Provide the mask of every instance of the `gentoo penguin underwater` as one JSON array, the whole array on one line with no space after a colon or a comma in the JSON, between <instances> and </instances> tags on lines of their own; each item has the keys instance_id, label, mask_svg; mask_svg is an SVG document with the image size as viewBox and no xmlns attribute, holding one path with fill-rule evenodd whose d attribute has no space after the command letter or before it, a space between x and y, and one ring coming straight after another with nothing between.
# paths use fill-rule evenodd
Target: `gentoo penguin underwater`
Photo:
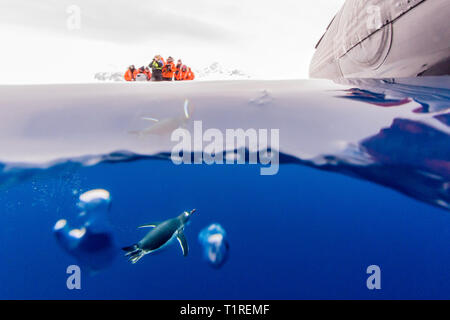
<instances>
[{"instance_id":1,"label":"gentoo penguin underwater","mask_svg":"<svg viewBox=\"0 0 450 320\"><path fill-rule=\"evenodd\" d=\"M129 261L133 264L140 260L143 256L161 249L170 243L176 237L181 246L184 256L188 256L188 244L184 235L183 232L185 226L196 209L189 212L186 211L174 218L166 220L160 223L152 223L143 225L138 228L152 227L153 228L147 235L134 245L122 248L126 252L125 256L129 256Z\"/></svg>"}]
</instances>

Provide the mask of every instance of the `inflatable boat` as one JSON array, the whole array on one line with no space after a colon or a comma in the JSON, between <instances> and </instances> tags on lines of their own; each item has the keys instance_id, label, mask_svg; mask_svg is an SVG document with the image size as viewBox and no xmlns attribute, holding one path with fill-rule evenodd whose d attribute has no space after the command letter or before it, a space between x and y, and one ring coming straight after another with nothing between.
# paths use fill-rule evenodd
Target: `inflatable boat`
<instances>
[{"instance_id":1,"label":"inflatable boat","mask_svg":"<svg viewBox=\"0 0 450 320\"><path fill-rule=\"evenodd\" d=\"M316 46L316 50L310 65L310 77L331 79L344 78L392 78L450 74L450 1L446 0L347 0L328 26L327 30Z\"/></svg>"}]
</instances>

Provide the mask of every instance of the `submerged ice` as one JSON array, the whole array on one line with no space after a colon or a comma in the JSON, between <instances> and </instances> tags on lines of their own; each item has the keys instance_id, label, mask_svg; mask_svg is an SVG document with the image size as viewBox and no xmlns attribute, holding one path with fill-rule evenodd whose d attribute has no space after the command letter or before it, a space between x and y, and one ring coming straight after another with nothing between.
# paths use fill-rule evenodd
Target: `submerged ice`
<instances>
[{"instance_id":1,"label":"submerged ice","mask_svg":"<svg viewBox=\"0 0 450 320\"><path fill-rule=\"evenodd\" d=\"M226 261L228 257L229 253L229 246L226 235L225 231L221 225L215 223L205 228L200 232L198 237L199 241L202 246L204 259L212 266L216 268L220 268Z\"/></svg>"},{"instance_id":2,"label":"submerged ice","mask_svg":"<svg viewBox=\"0 0 450 320\"><path fill-rule=\"evenodd\" d=\"M78 217L77 226L70 226L66 219L62 219L56 222L53 231L60 246L71 255L83 266L93 271L97 271L107 267L111 264L117 252L112 233L107 216L111 203L111 197L108 191L103 189L95 189L83 193L79 197L78 207L82 210Z\"/></svg>"}]
</instances>

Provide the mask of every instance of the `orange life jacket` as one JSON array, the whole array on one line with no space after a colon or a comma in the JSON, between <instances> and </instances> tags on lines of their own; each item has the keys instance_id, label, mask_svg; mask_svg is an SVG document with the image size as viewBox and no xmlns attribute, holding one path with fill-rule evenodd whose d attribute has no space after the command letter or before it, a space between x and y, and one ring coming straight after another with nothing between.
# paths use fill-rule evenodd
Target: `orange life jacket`
<instances>
[{"instance_id":1,"label":"orange life jacket","mask_svg":"<svg viewBox=\"0 0 450 320\"><path fill-rule=\"evenodd\" d=\"M177 64L175 68L174 79L177 80L181 80L179 76L180 73L182 68L182 64Z\"/></svg>"},{"instance_id":2,"label":"orange life jacket","mask_svg":"<svg viewBox=\"0 0 450 320\"><path fill-rule=\"evenodd\" d=\"M177 71L175 78L177 80L188 80L189 70L189 68L185 66L182 66L179 71Z\"/></svg>"},{"instance_id":3,"label":"orange life jacket","mask_svg":"<svg viewBox=\"0 0 450 320\"><path fill-rule=\"evenodd\" d=\"M175 72L175 64L172 62L167 62L162 69L162 77L164 78L168 78L172 79L173 76Z\"/></svg>"},{"instance_id":4,"label":"orange life jacket","mask_svg":"<svg viewBox=\"0 0 450 320\"><path fill-rule=\"evenodd\" d=\"M193 80L195 79L195 75L193 71L192 72L191 68L188 68L188 71L186 77L185 81L186 80Z\"/></svg>"},{"instance_id":5,"label":"orange life jacket","mask_svg":"<svg viewBox=\"0 0 450 320\"><path fill-rule=\"evenodd\" d=\"M187 80L187 78L188 70L186 69L187 70L182 71L184 70L180 70L180 72L179 72L177 80Z\"/></svg>"},{"instance_id":6,"label":"orange life jacket","mask_svg":"<svg viewBox=\"0 0 450 320\"><path fill-rule=\"evenodd\" d=\"M147 76L147 80L150 80L152 76L152 74L150 70L145 70L144 72Z\"/></svg>"},{"instance_id":7,"label":"orange life jacket","mask_svg":"<svg viewBox=\"0 0 450 320\"><path fill-rule=\"evenodd\" d=\"M137 81L137 77L140 73L141 74L145 75L145 79L148 81L149 80L149 76L147 71L146 70L142 70L138 69L134 76L136 81Z\"/></svg>"},{"instance_id":8,"label":"orange life jacket","mask_svg":"<svg viewBox=\"0 0 450 320\"><path fill-rule=\"evenodd\" d=\"M129 69L125 72L124 77L124 79L127 81L134 81L137 73L138 73L137 69L134 70L134 72L130 72L132 71Z\"/></svg>"}]
</instances>

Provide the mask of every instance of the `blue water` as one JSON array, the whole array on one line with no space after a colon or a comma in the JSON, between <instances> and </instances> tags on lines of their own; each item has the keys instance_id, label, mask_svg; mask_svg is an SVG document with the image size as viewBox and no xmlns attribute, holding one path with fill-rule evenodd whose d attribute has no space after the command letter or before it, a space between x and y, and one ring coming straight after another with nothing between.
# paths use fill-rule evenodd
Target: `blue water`
<instances>
[{"instance_id":1,"label":"blue water","mask_svg":"<svg viewBox=\"0 0 450 320\"><path fill-rule=\"evenodd\" d=\"M450 298L450 215L448 209L450 198L449 184L450 142L448 131L450 101L448 88L428 88L429 97L421 93L421 105L429 109L417 111L434 114L443 127L430 127L414 118L398 117L390 127L380 128L379 134L362 139L359 145L338 154L323 155L320 161L302 160L283 153L279 173L272 176L260 176L260 165L175 165L169 160L141 157L130 161L102 162L87 167L65 162L54 168L3 173L3 186L0 190L0 299L19 299L385 299ZM66 286L66 267L79 262L59 246L52 231L55 222L62 218L74 222L81 211L76 205L80 193L97 188L108 189L113 199L108 214L110 226L117 246L117 255L111 265L94 273L82 265L81 290L68 290ZM140 240L149 230L135 228L148 222L166 220L194 207L197 211L184 231L190 246L189 256L184 258L177 242L160 253L146 256L132 266L119 249ZM197 234L211 223L219 223L226 231L229 244L228 260L219 268L213 268L205 262ZM336 99L356 99L381 111L406 103L403 99L376 95L377 84L370 92L370 83L350 92L336 92ZM381 270L381 290L368 290L366 267L377 264ZM371 158L370 164L354 161ZM418 100L410 92L407 97Z\"/></svg>"}]
</instances>

